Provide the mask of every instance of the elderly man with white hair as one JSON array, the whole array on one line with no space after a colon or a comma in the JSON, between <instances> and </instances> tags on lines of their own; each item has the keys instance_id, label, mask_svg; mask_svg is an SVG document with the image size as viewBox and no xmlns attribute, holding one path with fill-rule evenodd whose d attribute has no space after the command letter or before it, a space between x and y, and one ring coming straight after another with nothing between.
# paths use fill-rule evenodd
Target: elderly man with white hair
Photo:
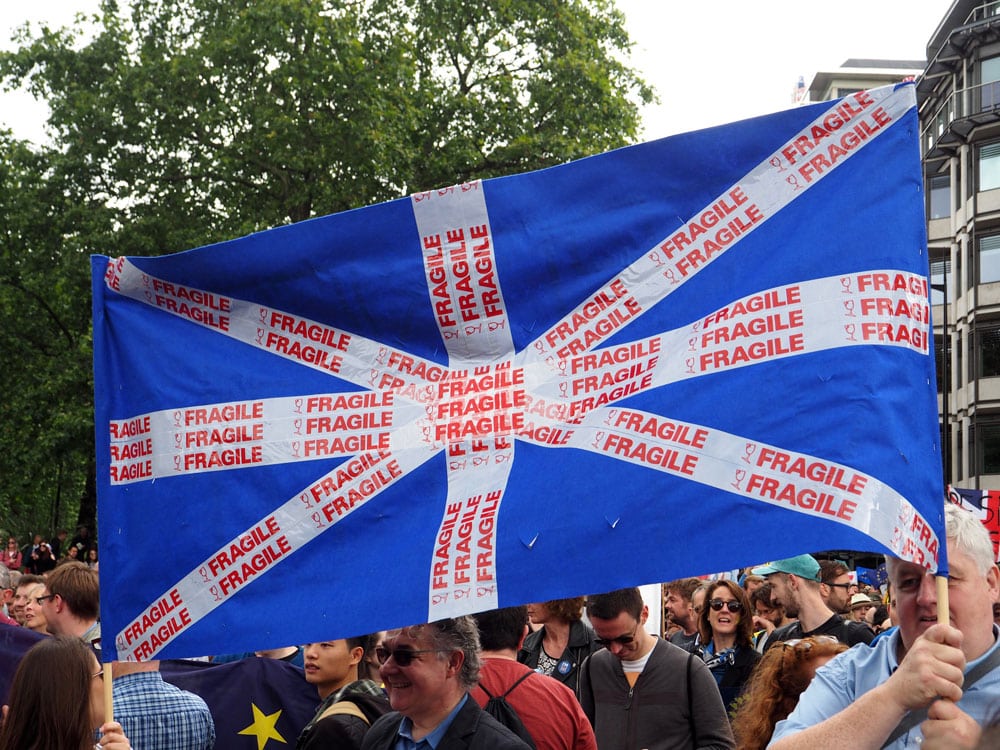
<instances>
[{"instance_id":1,"label":"elderly man with white hair","mask_svg":"<svg viewBox=\"0 0 1000 750\"><path fill-rule=\"evenodd\" d=\"M847 736L853 749L886 748L958 749L977 747L983 722L993 715L1000 700L1000 630L993 623L992 604L1000 593L1000 579L989 534L977 518L950 503L945 509L948 561L948 623L937 623L937 594L935 577L920 566L893 558L886 561L899 629L870 647L854 647L820 668L792 714L776 727L769 750L841 746Z\"/></svg>"}]
</instances>

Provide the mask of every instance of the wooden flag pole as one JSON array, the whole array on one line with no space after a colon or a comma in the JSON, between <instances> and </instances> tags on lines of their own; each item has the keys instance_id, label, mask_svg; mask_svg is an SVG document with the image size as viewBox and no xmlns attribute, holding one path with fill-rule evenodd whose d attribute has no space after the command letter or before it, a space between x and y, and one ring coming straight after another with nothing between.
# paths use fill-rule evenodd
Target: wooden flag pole
<instances>
[{"instance_id":1,"label":"wooden flag pole","mask_svg":"<svg viewBox=\"0 0 1000 750\"><path fill-rule=\"evenodd\" d=\"M106 662L103 666L103 682L104 692L105 722L109 722L113 720L113 681L112 662Z\"/></svg>"},{"instance_id":2,"label":"wooden flag pole","mask_svg":"<svg viewBox=\"0 0 1000 750\"><path fill-rule=\"evenodd\" d=\"M944 576L936 576L937 622L940 624L947 624L950 622L949 611L948 578Z\"/></svg>"}]
</instances>

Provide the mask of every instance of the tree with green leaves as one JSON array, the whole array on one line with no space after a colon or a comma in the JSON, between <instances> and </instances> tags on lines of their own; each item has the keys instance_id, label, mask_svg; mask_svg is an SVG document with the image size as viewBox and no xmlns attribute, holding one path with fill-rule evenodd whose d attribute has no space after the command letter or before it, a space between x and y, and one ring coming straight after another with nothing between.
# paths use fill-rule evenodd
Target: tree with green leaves
<instances>
[{"instance_id":1,"label":"tree with green leaves","mask_svg":"<svg viewBox=\"0 0 1000 750\"><path fill-rule=\"evenodd\" d=\"M0 415L0 516L22 533L47 520L52 496L80 507L80 520L92 523L95 514L87 254L148 255L172 252L440 186L546 167L631 143L639 130L639 105L652 99L652 92L626 61L630 43L622 15L610 0L427 0L133 0L126 4L103 0L90 37L75 29L21 29L16 51L0 54L0 77L9 86L24 85L50 108L48 143L33 148L8 136L0 141L0 214L3 261L0 291L6 400Z\"/></svg>"}]
</instances>

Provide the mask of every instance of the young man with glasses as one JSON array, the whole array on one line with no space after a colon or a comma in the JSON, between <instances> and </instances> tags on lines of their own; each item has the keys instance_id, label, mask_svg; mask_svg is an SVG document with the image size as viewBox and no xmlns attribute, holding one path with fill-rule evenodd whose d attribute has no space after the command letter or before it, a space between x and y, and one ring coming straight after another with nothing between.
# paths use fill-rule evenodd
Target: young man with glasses
<instances>
[{"instance_id":1,"label":"young man with glasses","mask_svg":"<svg viewBox=\"0 0 1000 750\"><path fill-rule=\"evenodd\" d=\"M589 597L587 613L602 648L584 663L581 688L581 703L594 728L600 750L664 750L677 747L734 748L734 739L716 681L702 660L648 632L643 627L648 617L648 608L643 602L638 588L628 588Z\"/></svg>"},{"instance_id":2,"label":"young man with glasses","mask_svg":"<svg viewBox=\"0 0 1000 750\"><path fill-rule=\"evenodd\" d=\"M821 581L820 592L821 596L828 607L836 613L843 615L849 614L851 597L859 591L857 583L851 580L850 570L844 563L836 560L819 560Z\"/></svg>"},{"instance_id":3,"label":"young man with glasses","mask_svg":"<svg viewBox=\"0 0 1000 750\"><path fill-rule=\"evenodd\" d=\"M824 603L821 592L820 564L813 556L806 554L775 561L753 569L754 574L763 575L772 587L771 601L784 607L790 613L797 613L798 620L790 625L776 630L769 637L764 647L765 651L782 641L818 635L830 635L851 647L859 643L869 644L874 637L874 633L864 624L846 620Z\"/></svg>"},{"instance_id":4,"label":"young man with glasses","mask_svg":"<svg viewBox=\"0 0 1000 750\"><path fill-rule=\"evenodd\" d=\"M68 562L59 566L46 576L46 590L38 599L47 622L47 628L51 634L77 637L98 648L101 636L99 618L99 590L97 573L81 562Z\"/></svg>"},{"instance_id":5,"label":"young man with glasses","mask_svg":"<svg viewBox=\"0 0 1000 750\"><path fill-rule=\"evenodd\" d=\"M380 671L393 711L377 721L365 736L362 750L499 750L527 750L528 746L512 732L482 710L469 694L479 679L479 639L475 621L470 617L460 617L388 632L384 644L375 650L381 665Z\"/></svg>"}]
</instances>

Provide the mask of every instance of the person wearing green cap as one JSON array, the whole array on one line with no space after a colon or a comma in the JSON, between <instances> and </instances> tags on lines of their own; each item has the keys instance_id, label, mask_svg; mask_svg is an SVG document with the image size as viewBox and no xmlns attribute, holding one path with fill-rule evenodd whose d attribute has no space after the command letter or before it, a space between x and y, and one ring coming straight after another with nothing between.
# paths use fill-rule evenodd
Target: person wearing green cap
<instances>
[{"instance_id":1,"label":"person wearing green cap","mask_svg":"<svg viewBox=\"0 0 1000 750\"><path fill-rule=\"evenodd\" d=\"M772 602L783 605L789 616L798 617L797 621L789 625L775 630L765 643L764 651L783 641L827 634L850 646L860 643L869 644L874 637L874 633L864 624L846 620L839 614L830 609L823 599L820 588L821 584L820 564L812 555L804 554L789 558L774 561L753 569L752 574L764 576L772 586Z\"/></svg>"}]
</instances>

